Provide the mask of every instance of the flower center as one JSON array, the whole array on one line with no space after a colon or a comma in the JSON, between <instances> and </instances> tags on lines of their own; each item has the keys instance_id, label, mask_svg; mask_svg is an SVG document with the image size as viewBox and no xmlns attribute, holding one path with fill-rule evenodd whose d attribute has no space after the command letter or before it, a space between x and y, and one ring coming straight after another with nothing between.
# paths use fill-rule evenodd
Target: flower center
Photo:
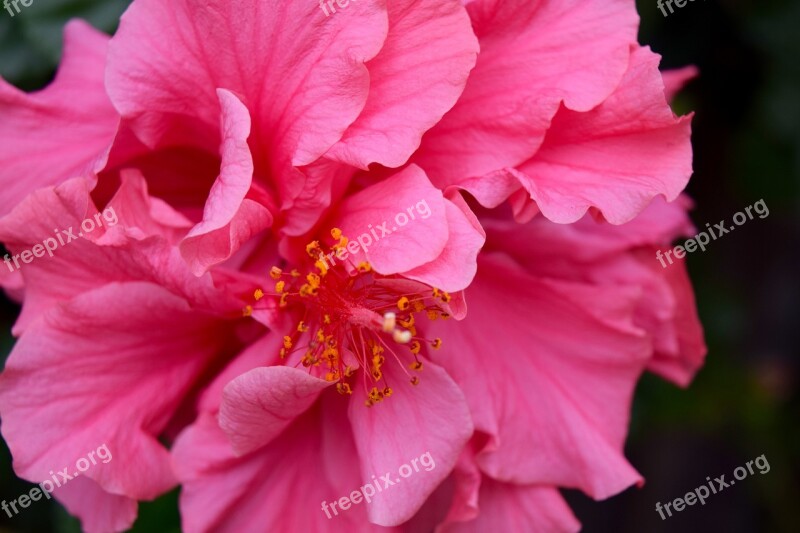
<instances>
[{"instance_id":1,"label":"flower center","mask_svg":"<svg viewBox=\"0 0 800 533\"><path fill-rule=\"evenodd\" d=\"M323 259L344 250L349 240L334 228L330 233L337 242L331 246L327 257L318 241L313 241L305 248L315 265L304 275L297 269L286 272L276 266L271 269L270 276L275 281L274 292L268 293L279 300L279 307L299 319L295 328L284 336L280 355L287 363L308 368L310 373L331 382L336 381L337 391L344 396L352 394L354 383L360 381L367 396L366 405L370 407L392 395L392 389L382 369L388 360L399 366L413 385L419 384L420 380L417 374L423 370L422 351L429 348L440 349L442 342L439 338L430 340L418 335L415 323L420 315L430 320L449 319L449 294L427 285L398 276L386 276L376 273L368 262L345 264L343 268L332 267ZM263 289L256 289L253 295L256 302L265 296ZM253 306L246 306L244 315L252 314Z\"/></svg>"}]
</instances>

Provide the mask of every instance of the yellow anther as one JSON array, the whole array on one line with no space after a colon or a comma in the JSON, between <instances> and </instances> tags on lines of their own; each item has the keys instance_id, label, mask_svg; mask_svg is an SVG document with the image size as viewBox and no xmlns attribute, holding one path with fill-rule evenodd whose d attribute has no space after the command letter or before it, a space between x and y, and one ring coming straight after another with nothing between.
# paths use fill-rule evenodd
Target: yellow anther
<instances>
[{"instance_id":1,"label":"yellow anther","mask_svg":"<svg viewBox=\"0 0 800 533\"><path fill-rule=\"evenodd\" d=\"M419 361L412 362L409 366L412 370L421 371L423 370L423 363Z\"/></svg>"},{"instance_id":2,"label":"yellow anther","mask_svg":"<svg viewBox=\"0 0 800 533\"><path fill-rule=\"evenodd\" d=\"M300 273L298 270L294 269L290 272L290 275L294 278L300 277Z\"/></svg>"},{"instance_id":3,"label":"yellow anther","mask_svg":"<svg viewBox=\"0 0 800 533\"><path fill-rule=\"evenodd\" d=\"M415 376L410 379L410 383L415 386L419 384L420 381L418 377L416 376Z\"/></svg>"},{"instance_id":4,"label":"yellow anther","mask_svg":"<svg viewBox=\"0 0 800 533\"><path fill-rule=\"evenodd\" d=\"M393 393L393 390L389 387L385 387L383 391L384 397L386 398L390 397Z\"/></svg>"},{"instance_id":5,"label":"yellow anther","mask_svg":"<svg viewBox=\"0 0 800 533\"><path fill-rule=\"evenodd\" d=\"M432 348L437 350L441 348L442 344L442 340L440 338L436 338L431 342Z\"/></svg>"},{"instance_id":6,"label":"yellow anther","mask_svg":"<svg viewBox=\"0 0 800 533\"><path fill-rule=\"evenodd\" d=\"M348 366L345 367L344 376L347 377L351 377L355 372L355 368L352 367L348 365Z\"/></svg>"},{"instance_id":7,"label":"yellow anther","mask_svg":"<svg viewBox=\"0 0 800 533\"><path fill-rule=\"evenodd\" d=\"M339 351L334 348L327 348L323 353L323 358L327 359L331 364L332 364L338 361Z\"/></svg>"},{"instance_id":8,"label":"yellow anther","mask_svg":"<svg viewBox=\"0 0 800 533\"><path fill-rule=\"evenodd\" d=\"M371 272L372 268L369 262L364 261L364 262L359 263L358 267L357 265L357 270L362 273Z\"/></svg>"},{"instance_id":9,"label":"yellow anther","mask_svg":"<svg viewBox=\"0 0 800 533\"><path fill-rule=\"evenodd\" d=\"M280 358L283 359L287 354L287 352L285 348L281 348L280 351Z\"/></svg>"},{"instance_id":10,"label":"yellow anther","mask_svg":"<svg viewBox=\"0 0 800 533\"><path fill-rule=\"evenodd\" d=\"M429 310L428 309L427 314L428 319L433 321L438 319L439 315L436 310Z\"/></svg>"},{"instance_id":11,"label":"yellow anther","mask_svg":"<svg viewBox=\"0 0 800 533\"><path fill-rule=\"evenodd\" d=\"M304 332L308 331L309 327L303 322L305 321L300 321L297 327L297 331L300 332Z\"/></svg>"},{"instance_id":12,"label":"yellow anther","mask_svg":"<svg viewBox=\"0 0 800 533\"><path fill-rule=\"evenodd\" d=\"M451 301L451 295L448 293L443 291L441 294L441 298L440 298L443 302L447 303Z\"/></svg>"},{"instance_id":13,"label":"yellow anther","mask_svg":"<svg viewBox=\"0 0 800 533\"><path fill-rule=\"evenodd\" d=\"M313 258L318 256L318 254L321 250L319 242L315 240L307 244L306 249L307 254Z\"/></svg>"},{"instance_id":14,"label":"yellow anther","mask_svg":"<svg viewBox=\"0 0 800 533\"><path fill-rule=\"evenodd\" d=\"M324 325L325 324L331 324L331 319L330 315L326 314L325 314L323 318Z\"/></svg>"},{"instance_id":15,"label":"yellow anther","mask_svg":"<svg viewBox=\"0 0 800 533\"><path fill-rule=\"evenodd\" d=\"M288 295L289 294L285 293L283 294L282 294L279 302L279 306L282 307L286 307L287 305Z\"/></svg>"},{"instance_id":16,"label":"yellow anther","mask_svg":"<svg viewBox=\"0 0 800 533\"><path fill-rule=\"evenodd\" d=\"M406 320L399 320L398 323L402 326L406 328L409 328L415 325L415 319L413 314L409 314L409 318Z\"/></svg>"},{"instance_id":17,"label":"yellow anther","mask_svg":"<svg viewBox=\"0 0 800 533\"><path fill-rule=\"evenodd\" d=\"M440 314L440 317L445 320L449 319L452 316L448 313L443 312L443 313Z\"/></svg>"},{"instance_id":18,"label":"yellow anther","mask_svg":"<svg viewBox=\"0 0 800 533\"><path fill-rule=\"evenodd\" d=\"M347 383L338 383L336 387L338 394L347 395L353 394L350 385Z\"/></svg>"},{"instance_id":19,"label":"yellow anther","mask_svg":"<svg viewBox=\"0 0 800 533\"><path fill-rule=\"evenodd\" d=\"M327 273L329 268L326 262L325 262L321 260L317 260L315 263L315 267L319 270L320 274L320 275L324 277Z\"/></svg>"},{"instance_id":20,"label":"yellow anther","mask_svg":"<svg viewBox=\"0 0 800 533\"><path fill-rule=\"evenodd\" d=\"M371 373L375 381L379 381L382 377L382 373L381 370L377 369L373 369Z\"/></svg>"},{"instance_id":21,"label":"yellow anther","mask_svg":"<svg viewBox=\"0 0 800 533\"><path fill-rule=\"evenodd\" d=\"M290 336L284 336L283 339L283 344L284 348L289 349L291 349L293 344Z\"/></svg>"},{"instance_id":22,"label":"yellow anther","mask_svg":"<svg viewBox=\"0 0 800 533\"><path fill-rule=\"evenodd\" d=\"M433 298L439 298L441 294L440 290L436 288L433 288L432 293Z\"/></svg>"},{"instance_id":23,"label":"yellow anther","mask_svg":"<svg viewBox=\"0 0 800 533\"><path fill-rule=\"evenodd\" d=\"M244 307L242 312L244 317L248 317L252 315L253 310L252 306L248 305Z\"/></svg>"},{"instance_id":24,"label":"yellow anther","mask_svg":"<svg viewBox=\"0 0 800 533\"><path fill-rule=\"evenodd\" d=\"M415 340L413 341L412 341L409 347L410 351L414 354L419 354L419 353L421 349L421 344L419 341Z\"/></svg>"},{"instance_id":25,"label":"yellow anther","mask_svg":"<svg viewBox=\"0 0 800 533\"><path fill-rule=\"evenodd\" d=\"M397 303L397 307L402 311L408 310L410 306L410 302L408 298L404 296L399 299Z\"/></svg>"},{"instance_id":26,"label":"yellow anther","mask_svg":"<svg viewBox=\"0 0 800 533\"><path fill-rule=\"evenodd\" d=\"M342 230L338 228L332 228L330 232L331 235L333 239L338 240L341 238L342 234Z\"/></svg>"},{"instance_id":27,"label":"yellow anther","mask_svg":"<svg viewBox=\"0 0 800 533\"><path fill-rule=\"evenodd\" d=\"M336 381L338 378L338 374L336 371L332 371L325 374L325 380L329 382Z\"/></svg>"},{"instance_id":28,"label":"yellow anther","mask_svg":"<svg viewBox=\"0 0 800 533\"><path fill-rule=\"evenodd\" d=\"M324 333L322 329L319 329L316 334L316 337L317 341L322 342L326 341L325 340L325 336Z\"/></svg>"},{"instance_id":29,"label":"yellow anther","mask_svg":"<svg viewBox=\"0 0 800 533\"><path fill-rule=\"evenodd\" d=\"M264 294L263 290L259 288L255 290L253 295L255 300L257 301L263 298Z\"/></svg>"},{"instance_id":30,"label":"yellow anther","mask_svg":"<svg viewBox=\"0 0 800 533\"><path fill-rule=\"evenodd\" d=\"M316 288L320 287L321 279L319 275L313 273L309 273L306 278L312 288Z\"/></svg>"},{"instance_id":31,"label":"yellow anther","mask_svg":"<svg viewBox=\"0 0 800 533\"><path fill-rule=\"evenodd\" d=\"M282 280L277 282L275 286L275 290L278 294L282 294L284 291L285 285L285 281Z\"/></svg>"},{"instance_id":32,"label":"yellow anther","mask_svg":"<svg viewBox=\"0 0 800 533\"><path fill-rule=\"evenodd\" d=\"M415 312L422 312L425 308L425 306L423 302L418 300L412 303Z\"/></svg>"},{"instance_id":33,"label":"yellow anther","mask_svg":"<svg viewBox=\"0 0 800 533\"><path fill-rule=\"evenodd\" d=\"M276 280L280 278L282 274L282 270L280 268L273 266L270 270L270 274L269 272L270 277Z\"/></svg>"},{"instance_id":34,"label":"yellow anther","mask_svg":"<svg viewBox=\"0 0 800 533\"><path fill-rule=\"evenodd\" d=\"M378 387L373 387L369 393L370 400L374 403L378 403L384 399L384 395L383 390L376 388Z\"/></svg>"}]
</instances>

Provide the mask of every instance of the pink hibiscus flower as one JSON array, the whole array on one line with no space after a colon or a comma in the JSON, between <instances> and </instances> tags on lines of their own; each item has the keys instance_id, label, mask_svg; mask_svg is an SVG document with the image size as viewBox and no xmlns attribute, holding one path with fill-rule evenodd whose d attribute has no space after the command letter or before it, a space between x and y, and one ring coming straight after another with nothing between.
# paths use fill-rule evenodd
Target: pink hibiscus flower
<instances>
[{"instance_id":1,"label":"pink hibiscus flower","mask_svg":"<svg viewBox=\"0 0 800 533\"><path fill-rule=\"evenodd\" d=\"M681 267L661 272L646 254L689 230L682 201L666 204L657 195L675 201L692 171L688 120L669 111L655 55L635 44L637 16L628 1L417 0L354 2L333 16L298 2L134 0L111 41L78 21L67 26L63 67L51 87L30 96L1 84L0 181L14 184L0 209L0 239L15 256L63 229L113 208L119 223L98 229L0 278L3 287L24 304L14 331L20 337L0 378L0 413L17 474L33 481L104 442L116 459L94 468L53 494L92 531L123 531L135 520L137 501L152 499L180 483L183 524L186 531L444 529L574 530L578 525L558 494L558 487L576 487L599 499L642 481L622 453L633 386L645 368L685 385L701 363L704 350L688 281ZM325 507L376 479L388 476L364 505ZM393 479L402 466L425 455L436 467Z\"/></svg>"}]
</instances>

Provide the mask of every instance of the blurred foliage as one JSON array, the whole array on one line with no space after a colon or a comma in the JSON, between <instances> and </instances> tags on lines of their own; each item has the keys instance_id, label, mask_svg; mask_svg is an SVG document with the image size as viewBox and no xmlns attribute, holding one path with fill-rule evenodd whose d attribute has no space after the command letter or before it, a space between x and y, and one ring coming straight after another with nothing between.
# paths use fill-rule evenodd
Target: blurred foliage
<instances>
[{"instance_id":1,"label":"blurred foliage","mask_svg":"<svg viewBox=\"0 0 800 533\"><path fill-rule=\"evenodd\" d=\"M30 7L23 7L20 3L21 12L12 17L4 8L0 13L0 76L20 87L29 90L41 87L52 75L61 55L62 31L65 22L73 18L79 18L89 21L94 27L110 33L116 29L120 15L130 2L126 0L34 0Z\"/></svg>"},{"instance_id":2,"label":"blurred foliage","mask_svg":"<svg viewBox=\"0 0 800 533\"><path fill-rule=\"evenodd\" d=\"M691 2L664 18L653 0L638 0L642 21L640 40L662 55L664 69L695 63L702 73L679 97L674 106L680 114L694 109L695 175L688 190L698 206L692 216L698 226L718 222L763 198L771 211L769 217L748 222L737 234L714 242L705 253L689 255L689 265L710 350L706 366L686 391L648 375L641 381L636 394L627 453L648 484L598 504L570 490L567 496L587 532L800 531L800 520L794 505L800 498L800 405L798 361L800 281L797 276L800 221L800 2L789 0L711 0ZM26 90L41 88L52 76L60 55L61 29L68 18L86 18L96 27L112 33L127 0L36 0L15 17L0 11L0 75ZM705 506L692 506L663 522L655 511L655 503L671 501L703 483L706 477L727 474L763 453L771 464L768 474L754 475L708 499ZM35 508L10 519L0 512L0 532L78 532L78 523L54 503L38 502ZM179 532L176 491L154 502L142 504L135 532ZM14 477L8 450L0 443L0 499L14 499L33 486ZM0 331L8 332L18 309L9 302L0 307ZM0 336L0 353L4 357L13 342L8 335Z\"/></svg>"}]
</instances>

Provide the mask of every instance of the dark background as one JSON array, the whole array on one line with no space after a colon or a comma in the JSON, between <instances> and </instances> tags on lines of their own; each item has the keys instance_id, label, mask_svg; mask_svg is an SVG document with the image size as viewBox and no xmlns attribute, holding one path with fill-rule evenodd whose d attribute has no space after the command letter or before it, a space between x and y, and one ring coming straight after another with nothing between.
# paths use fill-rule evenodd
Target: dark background
<instances>
[{"instance_id":1,"label":"dark background","mask_svg":"<svg viewBox=\"0 0 800 533\"><path fill-rule=\"evenodd\" d=\"M664 69L696 64L702 72L675 101L674 109L681 114L694 110L695 174L687 191L697 202L692 217L698 227L731 219L735 213L763 198L770 216L746 222L739 230L711 243L705 252L690 253L688 261L709 346L707 363L687 391L648 375L638 385L626 455L646 479L646 485L597 504L573 490L566 494L586 532L800 532L800 346L798 252L800 222L800 0L695 0L664 18L653 0L636 2L642 21L640 40L662 55ZM127 0L37 0L15 18L0 10L0 76L26 89L40 88L50 80L60 55L61 28L67 19L78 16L111 33ZM734 469L763 454L769 463L769 473L755 474L664 521L655 510L656 502L666 503L723 474L730 480ZM55 504L41 501L12 519L0 512L0 532L78 532L77 523ZM135 531L179 532L176 493L142 506ZM14 477L8 451L0 441L0 499L13 500L32 486ZM0 358L4 358L13 342L8 333L18 308L0 299Z\"/></svg>"}]
</instances>

